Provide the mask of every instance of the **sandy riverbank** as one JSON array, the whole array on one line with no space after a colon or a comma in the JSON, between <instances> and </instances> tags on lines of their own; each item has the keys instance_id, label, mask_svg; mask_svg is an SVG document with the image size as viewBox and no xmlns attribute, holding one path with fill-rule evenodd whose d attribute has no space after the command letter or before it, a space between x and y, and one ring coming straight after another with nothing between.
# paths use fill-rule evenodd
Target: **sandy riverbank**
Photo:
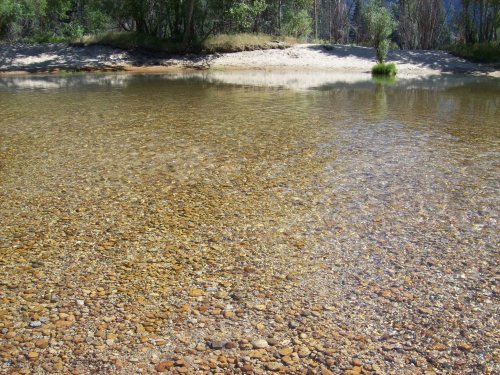
<instances>
[{"instance_id":1,"label":"sandy riverbank","mask_svg":"<svg viewBox=\"0 0 500 375\"><path fill-rule=\"evenodd\" d=\"M165 56L126 52L118 49L102 46L77 47L60 44L45 44L36 46L18 45L5 45L0 48L0 74L10 74L24 72L55 72L63 70L80 71L121 71L144 72L162 72L207 69L252 69L317 70L356 73L369 73L376 59L373 48L337 45L329 46L307 44L297 45L287 49L260 50L210 55ZM500 72L493 67L469 62L443 51L401 50L390 52L388 60L397 64L400 77L424 76L445 73L471 73L496 76L500 76Z\"/></svg>"}]
</instances>

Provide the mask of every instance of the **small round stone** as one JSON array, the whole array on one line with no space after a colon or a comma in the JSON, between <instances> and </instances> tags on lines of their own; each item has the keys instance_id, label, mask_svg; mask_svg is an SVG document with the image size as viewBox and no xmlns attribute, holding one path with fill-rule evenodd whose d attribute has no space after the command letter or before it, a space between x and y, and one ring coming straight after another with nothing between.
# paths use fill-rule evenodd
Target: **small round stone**
<instances>
[{"instance_id":1,"label":"small round stone","mask_svg":"<svg viewBox=\"0 0 500 375\"><path fill-rule=\"evenodd\" d=\"M251 342L251 343L254 349L260 349L267 348L269 345L267 341L268 340L262 339L257 339Z\"/></svg>"}]
</instances>

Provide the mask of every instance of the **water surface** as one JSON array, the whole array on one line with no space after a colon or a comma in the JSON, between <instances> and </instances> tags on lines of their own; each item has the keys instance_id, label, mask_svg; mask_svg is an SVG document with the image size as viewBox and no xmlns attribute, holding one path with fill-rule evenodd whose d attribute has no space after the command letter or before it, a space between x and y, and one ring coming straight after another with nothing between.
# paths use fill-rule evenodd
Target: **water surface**
<instances>
[{"instance_id":1,"label":"water surface","mask_svg":"<svg viewBox=\"0 0 500 375\"><path fill-rule=\"evenodd\" d=\"M115 290L90 310L86 324L104 313L143 317L159 308L172 312L186 300L186 290L217 286L252 294L254 303L267 303L281 311L291 306L334 305L336 310L313 326L325 325L374 338L397 331L412 347L391 354L392 360L380 366L393 371L415 365L409 355L420 356L435 340L452 346L461 339L475 344L472 354L432 352L424 359L435 368L482 371L494 365L492 357L498 300L494 293L498 239L500 108L500 80L458 76L398 81L393 84L372 83L363 76L218 72L209 74L171 75L109 75L0 77L0 282L11 287L1 290L0 297L10 298L4 308L12 316L7 326L31 316L17 296L23 290L31 289L40 304L55 292L69 307L83 290ZM223 336L228 327L215 323L181 330L192 342L207 335ZM354 345L338 351L337 363L349 362L342 350L373 358L379 355ZM257 328L245 318L230 330L246 336ZM402 296L400 302L381 302L380 292ZM159 328L159 335L172 329L172 320ZM420 317L419 308L431 311L429 321ZM425 339L431 330L433 339Z\"/></svg>"}]
</instances>

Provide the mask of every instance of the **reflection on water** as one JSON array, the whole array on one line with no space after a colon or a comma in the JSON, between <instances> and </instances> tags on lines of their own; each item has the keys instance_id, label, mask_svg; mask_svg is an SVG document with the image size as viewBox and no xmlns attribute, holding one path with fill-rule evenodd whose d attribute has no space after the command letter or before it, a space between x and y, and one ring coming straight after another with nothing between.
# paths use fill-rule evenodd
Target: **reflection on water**
<instances>
[{"instance_id":1,"label":"reflection on water","mask_svg":"<svg viewBox=\"0 0 500 375\"><path fill-rule=\"evenodd\" d=\"M395 76L372 76L372 82L376 84L384 85L392 85L396 83L397 79L397 77Z\"/></svg>"},{"instance_id":2,"label":"reflection on water","mask_svg":"<svg viewBox=\"0 0 500 375\"><path fill-rule=\"evenodd\" d=\"M83 86L124 87L135 82L158 81L166 82L191 80L211 84L219 84L243 86L271 87L301 90L317 89L328 90L335 87L368 88L376 84L395 84L400 88L443 89L473 85L484 85L498 87L498 79L486 77L447 75L415 78L379 77L372 77L363 73L340 73L321 71L205 71L201 72L139 75L123 73L111 74L107 73L81 74L75 73L63 75L4 76L0 78L0 88L4 90L29 89L46 89L79 88Z\"/></svg>"}]
</instances>

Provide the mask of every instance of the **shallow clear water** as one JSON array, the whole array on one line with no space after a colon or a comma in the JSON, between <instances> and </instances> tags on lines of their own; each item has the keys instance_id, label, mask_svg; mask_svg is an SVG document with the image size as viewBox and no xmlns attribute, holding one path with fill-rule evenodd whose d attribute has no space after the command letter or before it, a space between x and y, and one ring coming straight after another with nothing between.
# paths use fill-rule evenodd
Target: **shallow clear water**
<instances>
[{"instance_id":1,"label":"shallow clear water","mask_svg":"<svg viewBox=\"0 0 500 375\"><path fill-rule=\"evenodd\" d=\"M332 248L323 242L344 240L351 252L363 252L367 245L383 241L396 253L409 244L450 252L461 241L479 240L475 250L488 251L497 246L500 133L500 80L457 76L403 81L392 84L377 84L362 78L349 76L345 83L336 76L286 73L216 73L183 75L88 75L60 77L7 77L0 79L0 170L2 225L0 240L3 253L12 249L12 234L22 243L51 226L58 233L65 226L71 227L64 241L88 242L94 246L119 233L146 232L161 241L188 242L189 248L208 241L213 236L226 238L221 245L230 247L256 230L265 233L262 242L274 244L273 233L283 231L308 238L310 248ZM135 256L135 250L124 245L121 256ZM437 249L429 245L436 241L444 245ZM309 224L290 229L307 219ZM249 247L262 246L258 240Z\"/></svg>"},{"instance_id":2,"label":"shallow clear water","mask_svg":"<svg viewBox=\"0 0 500 375\"><path fill-rule=\"evenodd\" d=\"M100 190L129 193L128 189L148 190L155 181L171 187L198 184L217 196L232 196L246 206L261 204L244 193L245 188L262 193L276 205L296 195L304 200L310 192L325 194L321 199L335 199L336 209L351 213L343 220L366 220L380 214L384 220L406 221L430 218L437 225L440 220L453 221L464 230L487 230L495 226L500 126L500 81L491 79L464 78L406 81L390 86L359 80L352 83L313 82L317 87L302 91L253 86L274 80L252 72L243 77L229 74L214 78L210 75L172 76L148 76L106 75L57 77L7 78L0 79L0 128L1 176L3 208L9 210L14 195L22 193L23 199L45 196L69 201L65 209L75 208ZM277 85L284 86L294 78L278 76ZM224 81L246 81L246 85L225 84ZM203 193L197 198L202 201L212 199ZM228 185L238 179L238 188ZM338 215L333 206L329 215Z\"/></svg>"},{"instance_id":3,"label":"shallow clear water","mask_svg":"<svg viewBox=\"0 0 500 375\"><path fill-rule=\"evenodd\" d=\"M83 288L109 284L110 280L118 280L127 287L118 291L137 312L181 303L188 288L226 279L251 293L265 285L277 285L276 277L290 273L303 276L304 303L334 295L372 312L372 321L350 313L339 304L337 320L366 335L383 330L388 321L408 321L402 307L393 310L369 298L360 298L359 276L372 285L397 287L402 285L420 298L418 303L446 310L451 300L462 300L471 315L465 318L473 336L494 327L496 308L491 302L497 258L500 155L500 80L470 77L447 77L398 81L394 84L376 84L362 77L283 73L215 73L165 76L102 75L55 77L0 77L0 262L3 282L14 286L2 294L13 299L7 309L17 311L16 286L51 289L70 299ZM47 268L43 278L30 280L24 267L35 262ZM253 267L259 278L237 276L241 267ZM134 270L116 271L117 265L129 261L134 264ZM442 321L443 335L461 336ZM486 349L479 348L476 362L483 363ZM256 301L273 299L270 295L255 293ZM164 275L161 267L177 270L175 274ZM102 306L119 314L108 300ZM435 320L449 318L438 313ZM240 329L254 329L242 323ZM154 296L165 296L160 303ZM408 277L417 279L408 285Z\"/></svg>"}]
</instances>

